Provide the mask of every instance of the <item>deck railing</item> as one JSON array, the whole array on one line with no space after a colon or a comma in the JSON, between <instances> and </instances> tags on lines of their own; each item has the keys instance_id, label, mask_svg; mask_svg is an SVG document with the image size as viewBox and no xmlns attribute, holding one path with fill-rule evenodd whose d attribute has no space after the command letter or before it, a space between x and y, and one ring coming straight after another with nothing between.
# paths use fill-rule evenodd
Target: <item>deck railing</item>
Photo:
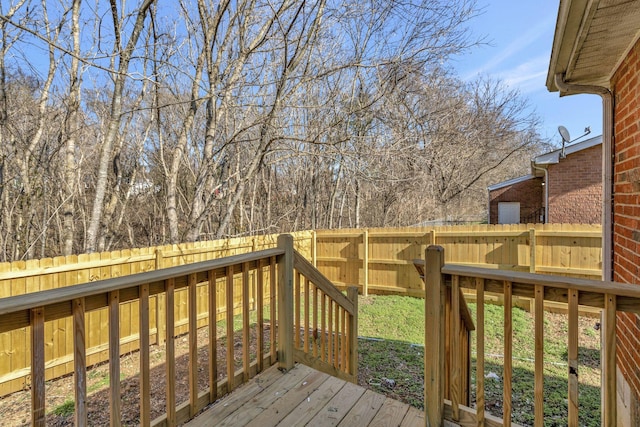
<instances>
[{"instance_id":1,"label":"deck railing","mask_svg":"<svg viewBox=\"0 0 640 427\"><path fill-rule=\"evenodd\" d=\"M56 343L45 342L45 326L48 322L68 317L73 318L74 352L74 387L75 425L88 425L88 409L86 343L88 338L85 331L86 313L107 307L108 315L104 327L108 332L109 378L118 380L109 382L110 425L121 425L122 392L120 378L121 333L119 321L121 304L130 301L139 301L139 419L124 421L148 425L171 426L187 421L209 404L276 362L284 369L290 369L296 359L302 362L313 362L317 347L327 351L316 364L329 363L341 375L353 378L355 371L355 332L357 304L340 293L318 272L294 251L292 236L279 236L277 248L112 279L0 299L0 335L26 326L30 338L31 378L31 425L44 426L46 421L45 370L48 348ZM152 419L150 381L150 323L149 298L155 295L163 295L166 331L164 367L166 375L165 411ZM180 289L187 289L188 346L188 400L179 403L175 385L176 371L176 313L184 308L175 304L175 292ZM198 320L202 320L202 310L198 310L198 292L207 292L208 314L208 360L206 372L208 388L202 389L198 382ZM296 277L305 276L303 291L305 314L318 312L314 318L329 319L318 328L315 320L313 335L321 337L318 346L311 345L309 321L307 316L300 345L300 319L294 324L294 311L300 315L301 288L294 281L294 265L297 270ZM214 317L222 304L232 308L240 293L240 316L234 316L234 310L226 310L223 340ZM311 310L308 295L320 295L315 304ZM227 360L219 361L217 354L222 347ZM268 318L271 327L264 327ZM331 309L337 317L327 313Z\"/></svg>"},{"instance_id":2,"label":"deck railing","mask_svg":"<svg viewBox=\"0 0 640 427\"><path fill-rule=\"evenodd\" d=\"M568 356L568 425L578 426L578 306L583 305L603 309L602 340L602 426L616 426L616 311L640 313L640 286L628 284L509 271L492 270L483 268L455 265L444 265L444 251L441 247L430 246L425 253L426 277L425 319L426 324L425 369L425 407L428 426L440 426L443 419L476 425L511 425L513 332L511 298L517 296L535 299L535 367L534 371L535 425L542 427L544 414L543 382L544 338L544 321L543 310L545 300L568 304L568 332L567 336ZM476 390L477 410L460 404L460 357L454 357L450 375L450 401L445 401L445 335L443 317L443 307L449 304L455 309L460 303L459 291L462 287L475 290L477 297L477 309L476 326L477 331ZM484 297L485 291L504 295L504 349L503 420L485 413L484 360ZM460 325L454 318L451 327L450 336L458 336ZM460 350L452 340L451 352L460 354ZM428 327L436 323L440 328Z\"/></svg>"}]
</instances>

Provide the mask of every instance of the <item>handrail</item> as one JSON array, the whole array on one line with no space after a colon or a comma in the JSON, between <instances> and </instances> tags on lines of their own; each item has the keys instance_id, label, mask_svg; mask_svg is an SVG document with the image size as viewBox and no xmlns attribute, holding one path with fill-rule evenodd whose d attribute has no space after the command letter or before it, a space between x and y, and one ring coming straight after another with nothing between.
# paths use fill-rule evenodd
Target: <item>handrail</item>
<instances>
[{"instance_id":1,"label":"handrail","mask_svg":"<svg viewBox=\"0 0 640 427\"><path fill-rule=\"evenodd\" d=\"M353 302L346 297L302 255L296 251L294 253L294 268L300 272L304 276L313 282L317 287L328 295L350 314L355 314L354 306Z\"/></svg>"},{"instance_id":2,"label":"handrail","mask_svg":"<svg viewBox=\"0 0 640 427\"><path fill-rule=\"evenodd\" d=\"M139 319L140 387L139 419L126 421L148 425L161 425L172 426L187 421L203 408L281 358L280 363L288 362L285 349L292 339L276 339L276 330L286 329L281 316L276 311L276 305L281 305L283 294L293 292L281 278L288 264L293 269L293 243L291 238L277 248L89 283L0 299L0 331L5 332L30 326L31 382L31 425L45 426L45 322L70 316L73 320L74 351L71 360L74 365L75 425L88 425L87 356L86 344L89 330L85 330L86 314L94 310L107 308L107 322L102 325L108 332L109 378L120 378L120 358L121 344L119 326L121 303L132 300L139 303L138 315ZM176 312L175 295L178 288L185 288L188 295L188 403L179 405L174 381L166 381L166 414L151 419L150 356L150 296L159 295L158 308L166 317L165 366L167 378L176 378L175 340ZM198 289L204 285L207 295L209 342L209 388L201 392L198 386L198 338L196 332L198 325ZM111 425L121 425L121 398L120 381L111 381L109 385L109 402ZM223 303L226 311L226 338L223 343L217 336L216 314ZM239 309L242 317L241 337L234 339L234 301L241 296ZM219 345L225 346L226 378L221 378L218 368L217 356ZM241 366L236 366L235 339L241 339ZM265 309L270 310L271 332L264 331ZM249 328L256 329L256 351L251 350ZM255 325L250 324L249 313L252 309L257 311ZM267 334L270 350L263 346ZM276 281L276 265L280 276Z\"/></svg>"},{"instance_id":3,"label":"handrail","mask_svg":"<svg viewBox=\"0 0 640 427\"><path fill-rule=\"evenodd\" d=\"M427 279L427 292L436 295L451 287L452 303L459 287L475 289L477 297L477 333L478 339L476 375L477 397L477 411L464 407L454 400L445 404L441 395L425 392L425 408L431 408L431 415L427 412L431 425L441 425L442 415L454 422L464 417L479 423L490 422L484 411L484 345L484 291L504 294L504 347L503 416L505 425L511 425L511 354L513 346L511 317L512 307L512 296L521 296L535 299L535 368L534 372L535 418L536 425L542 425L544 411L543 386L544 376L542 363L544 356L544 301L560 301L568 304L568 417L569 425L578 425L578 305L586 305L603 308L602 363L603 379L602 386L603 394L602 417L603 426L616 426L616 311L640 313L640 286L607 281L602 281L481 268L449 264L445 265L443 248L432 246L426 251ZM425 378L435 378L436 383L444 373L437 371L437 363L425 363ZM441 360L446 357L443 350L434 344L427 356ZM427 302L426 322L435 320L438 310Z\"/></svg>"},{"instance_id":4,"label":"handrail","mask_svg":"<svg viewBox=\"0 0 640 427\"><path fill-rule=\"evenodd\" d=\"M50 306L74 299L97 295L138 286L142 284L147 284L152 288L171 278L182 277L185 281L176 283L176 287L187 286L186 277L190 274L211 271L219 271L231 266L238 267L247 262L254 263L258 260L284 254L284 249L274 248L261 251L236 255L218 259L189 264L141 273L135 275L118 277L94 282L47 290L3 298L0 298L0 324L4 323L2 318L8 315L15 315L19 312L42 306ZM157 288L150 291L158 293ZM62 315L69 315L69 312Z\"/></svg>"},{"instance_id":5,"label":"handrail","mask_svg":"<svg viewBox=\"0 0 640 427\"><path fill-rule=\"evenodd\" d=\"M598 294L612 293L618 296L633 298L635 299L640 298L640 286L626 283L577 278L561 276L545 275L516 271L508 271L498 270L480 267L475 267L452 264L445 264L442 269L442 274L453 275L457 275L465 277L478 277L498 282L506 280L510 281L515 284L551 286L561 289L576 289L582 292ZM534 297L533 292L528 292L523 296Z\"/></svg>"}]
</instances>

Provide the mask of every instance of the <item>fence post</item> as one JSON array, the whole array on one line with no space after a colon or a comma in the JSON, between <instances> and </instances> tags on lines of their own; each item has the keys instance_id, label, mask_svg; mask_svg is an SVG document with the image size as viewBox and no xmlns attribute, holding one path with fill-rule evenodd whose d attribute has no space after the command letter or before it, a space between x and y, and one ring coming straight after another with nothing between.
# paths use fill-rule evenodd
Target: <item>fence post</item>
<instances>
[{"instance_id":1,"label":"fence post","mask_svg":"<svg viewBox=\"0 0 640 427\"><path fill-rule=\"evenodd\" d=\"M294 364L293 345L293 272L294 266L293 237L288 234L278 235L277 245L279 249L284 249L285 253L278 257L278 289L277 296L278 318L277 326L278 336L277 348L279 365L279 369L287 371L293 368Z\"/></svg>"},{"instance_id":2,"label":"fence post","mask_svg":"<svg viewBox=\"0 0 640 427\"><path fill-rule=\"evenodd\" d=\"M166 300L165 293L161 293L155 296L156 304L156 345L159 345L165 342L166 338ZM158 248L156 250L155 269L159 270L163 268L164 258L162 249Z\"/></svg>"},{"instance_id":3,"label":"fence post","mask_svg":"<svg viewBox=\"0 0 640 427\"><path fill-rule=\"evenodd\" d=\"M444 369L445 365L444 330L444 306L443 279L441 271L444 261L444 249L438 246L430 245L425 251L425 351L424 355L425 371L425 404L426 426L431 427L441 426L443 421L444 399Z\"/></svg>"},{"instance_id":4,"label":"fence post","mask_svg":"<svg viewBox=\"0 0 640 427\"><path fill-rule=\"evenodd\" d=\"M369 282L368 275L369 259L368 240L369 242L368 234L368 230L365 229L363 232L363 285L362 292L363 296L368 296L368 286Z\"/></svg>"},{"instance_id":5,"label":"fence post","mask_svg":"<svg viewBox=\"0 0 640 427\"><path fill-rule=\"evenodd\" d=\"M529 230L530 252L530 273L535 273L536 271L536 237L535 230L536 229L532 228Z\"/></svg>"},{"instance_id":6,"label":"fence post","mask_svg":"<svg viewBox=\"0 0 640 427\"><path fill-rule=\"evenodd\" d=\"M311 233L312 233L312 238L311 257L311 261L313 265L313 266L317 268L317 233L314 229Z\"/></svg>"},{"instance_id":7,"label":"fence post","mask_svg":"<svg viewBox=\"0 0 640 427\"><path fill-rule=\"evenodd\" d=\"M358 379L358 328L357 324L358 314L358 287L352 286L347 289L347 298L353 303L354 313L351 317L348 325L349 327L348 333L349 335L349 361L350 373L354 378L354 383L357 383Z\"/></svg>"}]
</instances>

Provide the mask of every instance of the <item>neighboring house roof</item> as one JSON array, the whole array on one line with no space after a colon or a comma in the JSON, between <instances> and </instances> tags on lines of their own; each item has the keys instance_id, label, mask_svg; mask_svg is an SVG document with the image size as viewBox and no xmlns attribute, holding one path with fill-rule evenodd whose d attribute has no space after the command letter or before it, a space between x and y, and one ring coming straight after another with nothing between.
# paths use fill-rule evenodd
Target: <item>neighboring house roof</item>
<instances>
[{"instance_id":1,"label":"neighboring house roof","mask_svg":"<svg viewBox=\"0 0 640 427\"><path fill-rule=\"evenodd\" d=\"M527 175L512 179L498 183L492 185L488 187L488 191L492 191L512 185L522 182L528 181L529 180L535 178L535 176L531 174L530 174L528 175Z\"/></svg>"},{"instance_id":2,"label":"neighboring house roof","mask_svg":"<svg viewBox=\"0 0 640 427\"><path fill-rule=\"evenodd\" d=\"M580 142L565 146L564 151L565 156L590 148L602 144L602 135L597 136ZM533 165L541 166L559 163L563 151L561 148L538 156L532 160Z\"/></svg>"},{"instance_id":3,"label":"neighboring house roof","mask_svg":"<svg viewBox=\"0 0 640 427\"><path fill-rule=\"evenodd\" d=\"M554 92L559 90L555 82L555 74L564 75L564 82L572 84L600 86L611 89L610 84L611 77L629 51L639 38L638 23L640 19L640 2L625 0L560 0L558 15L546 85L549 91Z\"/></svg>"}]
</instances>

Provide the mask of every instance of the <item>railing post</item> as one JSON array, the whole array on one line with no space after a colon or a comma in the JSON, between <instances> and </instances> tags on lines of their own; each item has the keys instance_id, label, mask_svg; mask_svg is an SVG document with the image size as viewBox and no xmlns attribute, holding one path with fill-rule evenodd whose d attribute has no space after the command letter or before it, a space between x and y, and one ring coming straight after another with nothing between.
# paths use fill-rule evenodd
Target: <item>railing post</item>
<instances>
[{"instance_id":1,"label":"railing post","mask_svg":"<svg viewBox=\"0 0 640 427\"><path fill-rule=\"evenodd\" d=\"M427 427L441 426L443 421L444 397L444 369L445 365L444 330L444 306L443 279L441 270L444 263L444 249L438 246L430 245L425 251L425 351L424 355L425 371L425 411Z\"/></svg>"},{"instance_id":2,"label":"railing post","mask_svg":"<svg viewBox=\"0 0 640 427\"><path fill-rule=\"evenodd\" d=\"M278 235L278 248L284 249L285 253L278 258L278 290L277 294L278 318L277 326L278 334L278 355L279 369L287 371L293 368L294 364L293 349L293 267L294 260L293 245L293 237L288 234Z\"/></svg>"},{"instance_id":3,"label":"railing post","mask_svg":"<svg viewBox=\"0 0 640 427\"><path fill-rule=\"evenodd\" d=\"M358 377L358 330L357 321L358 315L358 287L352 286L347 289L347 298L353 303L354 313L351 317L348 325L349 329L348 332L350 341L348 345L349 351L349 373L354 376L354 382L357 383Z\"/></svg>"}]
</instances>

